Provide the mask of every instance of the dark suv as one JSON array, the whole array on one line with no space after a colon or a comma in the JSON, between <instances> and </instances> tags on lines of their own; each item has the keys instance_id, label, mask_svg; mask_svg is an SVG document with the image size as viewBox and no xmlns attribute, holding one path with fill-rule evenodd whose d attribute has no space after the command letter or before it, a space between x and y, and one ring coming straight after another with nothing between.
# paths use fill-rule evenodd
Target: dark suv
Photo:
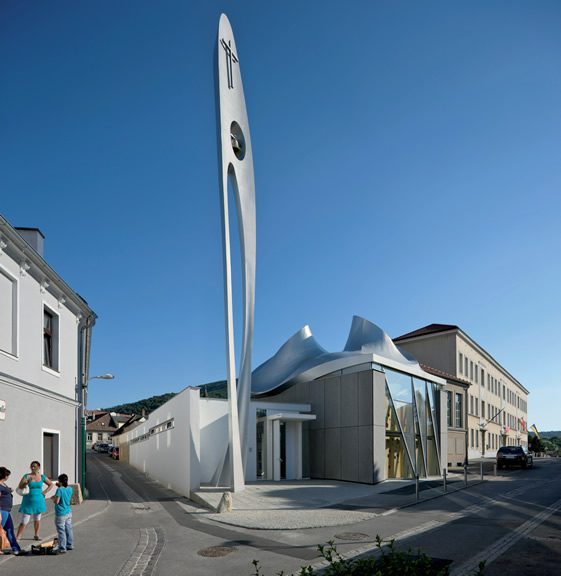
<instances>
[{"instance_id":1,"label":"dark suv","mask_svg":"<svg viewBox=\"0 0 561 576\"><path fill-rule=\"evenodd\" d=\"M531 453L529 453L527 448L523 446L504 446L499 448L496 458L497 460L497 468L500 469L504 467L519 466L525 469L533 466L533 458Z\"/></svg>"}]
</instances>

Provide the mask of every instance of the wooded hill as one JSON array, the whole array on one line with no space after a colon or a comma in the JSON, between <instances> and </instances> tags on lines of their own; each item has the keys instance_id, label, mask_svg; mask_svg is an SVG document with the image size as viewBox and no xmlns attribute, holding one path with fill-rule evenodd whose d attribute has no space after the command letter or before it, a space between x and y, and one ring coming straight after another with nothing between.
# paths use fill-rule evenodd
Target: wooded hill
<instances>
[{"instance_id":1,"label":"wooded hill","mask_svg":"<svg viewBox=\"0 0 561 576\"><path fill-rule=\"evenodd\" d=\"M154 396L134 402L122 404L102 409L110 412L114 412L126 414L141 414L144 408L146 416L155 410L175 396L177 393L168 393ZM218 398L227 398L226 381L216 381L199 386L201 397Z\"/></svg>"},{"instance_id":2,"label":"wooded hill","mask_svg":"<svg viewBox=\"0 0 561 576\"><path fill-rule=\"evenodd\" d=\"M117 405L109 408L104 408L105 411L127 414L141 414L143 409L147 415L175 396L175 393L166 393L166 394L154 396L134 402Z\"/></svg>"}]
</instances>

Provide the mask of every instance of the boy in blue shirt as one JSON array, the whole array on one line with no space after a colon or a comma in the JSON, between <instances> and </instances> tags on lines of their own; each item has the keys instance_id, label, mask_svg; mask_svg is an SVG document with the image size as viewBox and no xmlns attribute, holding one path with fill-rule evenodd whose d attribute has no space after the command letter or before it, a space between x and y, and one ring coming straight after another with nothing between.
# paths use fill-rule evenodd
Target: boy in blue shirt
<instances>
[{"instance_id":1,"label":"boy in blue shirt","mask_svg":"<svg viewBox=\"0 0 561 576\"><path fill-rule=\"evenodd\" d=\"M55 524L58 536L58 553L62 554L69 550L73 550L73 540L72 517L71 506L72 492L72 488L68 486L68 476L65 474L60 474L56 483L57 487L55 495L51 498L55 504Z\"/></svg>"}]
</instances>

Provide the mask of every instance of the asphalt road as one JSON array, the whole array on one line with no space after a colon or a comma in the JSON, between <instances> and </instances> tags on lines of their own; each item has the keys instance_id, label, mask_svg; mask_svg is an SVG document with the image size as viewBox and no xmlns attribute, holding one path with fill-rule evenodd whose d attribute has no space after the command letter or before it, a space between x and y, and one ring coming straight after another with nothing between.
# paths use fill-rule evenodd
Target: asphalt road
<instances>
[{"instance_id":1,"label":"asphalt road","mask_svg":"<svg viewBox=\"0 0 561 576\"><path fill-rule=\"evenodd\" d=\"M495 478L448 495L386 513L362 523L335 527L295 530L249 530L227 526L188 514L179 502L188 503L122 462L114 462L106 455L88 455L90 501L75 510L75 550L62 556L48 557L0 558L0 573L4 576L25 576L39 573L43 576L165 576L188 575L203 576L219 574L246 576L254 574L252 560L259 560L263 576L271 576L283 570L288 574L297 571L301 565L318 563L317 545L334 539L341 553L357 554L373 548L376 534L386 539L395 538L399 548L421 548L431 556L452 561L453 576L472 574L480 560L487 561L486 576L557 575L561 573L561 460L538 460L533 470L503 471ZM49 515L44 522L43 536L47 536L54 520ZM352 502L353 507L360 510L360 502Z\"/></svg>"}]
</instances>

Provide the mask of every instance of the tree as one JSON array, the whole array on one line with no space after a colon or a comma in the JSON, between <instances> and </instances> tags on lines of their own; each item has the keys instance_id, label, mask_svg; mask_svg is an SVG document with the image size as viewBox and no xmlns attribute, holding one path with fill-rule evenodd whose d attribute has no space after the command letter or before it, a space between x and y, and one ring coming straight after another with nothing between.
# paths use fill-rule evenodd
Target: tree
<instances>
[{"instance_id":1,"label":"tree","mask_svg":"<svg viewBox=\"0 0 561 576\"><path fill-rule=\"evenodd\" d=\"M545 451L545 446L543 441L535 435L531 435L529 439L529 448L532 452L536 453L540 453Z\"/></svg>"}]
</instances>

